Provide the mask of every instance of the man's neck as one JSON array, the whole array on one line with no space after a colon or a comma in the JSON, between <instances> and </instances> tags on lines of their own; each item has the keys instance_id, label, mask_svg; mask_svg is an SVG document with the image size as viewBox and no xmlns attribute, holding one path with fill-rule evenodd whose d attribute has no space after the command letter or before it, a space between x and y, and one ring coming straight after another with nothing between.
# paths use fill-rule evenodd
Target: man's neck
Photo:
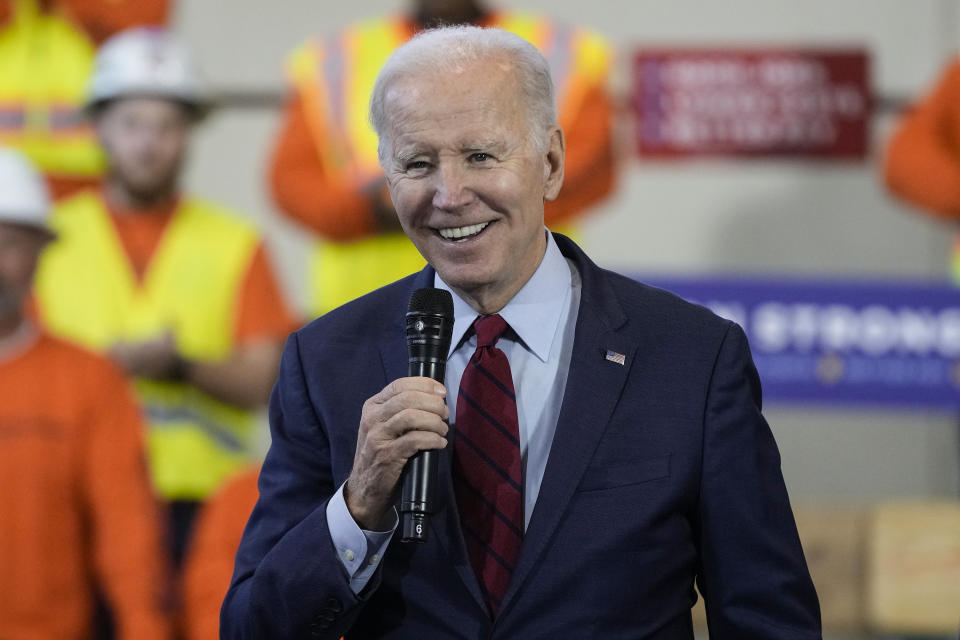
<instances>
[{"instance_id":1,"label":"man's neck","mask_svg":"<svg viewBox=\"0 0 960 640\"><path fill-rule=\"evenodd\" d=\"M451 285L451 289L461 298L466 302L480 315L488 315L500 312L509 302L518 291L510 290L506 292L476 291L466 291L458 288Z\"/></svg>"},{"instance_id":2,"label":"man's neck","mask_svg":"<svg viewBox=\"0 0 960 640\"><path fill-rule=\"evenodd\" d=\"M15 334L20 328L24 322L25 317L22 313L19 312L8 315L0 316L0 341L2 341L9 336Z\"/></svg>"}]
</instances>

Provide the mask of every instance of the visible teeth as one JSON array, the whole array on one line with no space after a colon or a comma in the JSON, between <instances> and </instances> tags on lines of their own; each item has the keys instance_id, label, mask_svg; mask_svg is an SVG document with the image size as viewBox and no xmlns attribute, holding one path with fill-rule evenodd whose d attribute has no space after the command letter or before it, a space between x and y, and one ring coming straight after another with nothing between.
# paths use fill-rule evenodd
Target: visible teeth
<instances>
[{"instance_id":1,"label":"visible teeth","mask_svg":"<svg viewBox=\"0 0 960 640\"><path fill-rule=\"evenodd\" d=\"M474 235L478 233L488 226L489 222L472 225L453 228L448 228L438 229L441 236L446 239L459 239Z\"/></svg>"}]
</instances>

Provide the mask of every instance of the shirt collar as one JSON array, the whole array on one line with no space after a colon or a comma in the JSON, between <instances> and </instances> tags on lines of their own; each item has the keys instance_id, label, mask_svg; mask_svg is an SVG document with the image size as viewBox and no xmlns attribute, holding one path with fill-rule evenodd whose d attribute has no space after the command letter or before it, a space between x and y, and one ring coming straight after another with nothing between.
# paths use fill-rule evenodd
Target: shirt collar
<instances>
[{"instance_id":1,"label":"shirt collar","mask_svg":"<svg viewBox=\"0 0 960 640\"><path fill-rule=\"evenodd\" d=\"M24 318L20 325L10 334L0 339L0 365L10 362L20 357L32 348L39 338L39 333L33 323L28 319Z\"/></svg>"},{"instance_id":2,"label":"shirt collar","mask_svg":"<svg viewBox=\"0 0 960 640\"><path fill-rule=\"evenodd\" d=\"M542 361L547 360L563 311L569 303L571 276L570 268L551 234L547 231L547 248L542 261L532 276L499 313L531 352ZM478 314L468 303L461 298L436 274L435 287L450 291L454 305L454 327L450 350L450 355L457 349Z\"/></svg>"}]
</instances>

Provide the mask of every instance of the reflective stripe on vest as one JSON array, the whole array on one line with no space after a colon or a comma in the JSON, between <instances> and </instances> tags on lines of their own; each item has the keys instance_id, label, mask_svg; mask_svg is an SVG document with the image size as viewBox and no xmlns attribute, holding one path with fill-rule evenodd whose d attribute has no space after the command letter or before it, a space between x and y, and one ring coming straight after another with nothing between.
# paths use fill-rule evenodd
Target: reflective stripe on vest
<instances>
[{"instance_id":1,"label":"reflective stripe on vest","mask_svg":"<svg viewBox=\"0 0 960 640\"><path fill-rule=\"evenodd\" d=\"M951 262L951 276L954 283L960 285L960 235L958 235L955 240Z\"/></svg>"},{"instance_id":2,"label":"reflective stripe on vest","mask_svg":"<svg viewBox=\"0 0 960 640\"><path fill-rule=\"evenodd\" d=\"M59 236L41 258L35 286L40 317L52 332L101 352L119 341L141 341L172 330L180 352L188 359L206 361L225 359L232 351L238 296L259 240L255 231L229 213L202 202L187 199L174 214L140 285L103 203L94 192L85 192L58 205L52 222ZM255 422L249 412L221 403L193 387L178 383L137 380L136 385L149 422L148 445L154 486L166 499L202 499L218 487L223 478L249 462Z\"/></svg>"},{"instance_id":3,"label":"reflective stripe on vest","mask_svg":"<svg viewBox=\"0 0 960 640\"><path fill-rule=\"evenodd\" d=\"M411 36L406 20L394 18L369 21L347 29L329 43L316 39L295 50L288 63L288 73L304 104L313 139L325 170L359 189L383 176L377 159L377 138L368 120L368 105L377 74L389 55ZM317 242L310 263L310 311L320 314L421 268L426 263L409 240L401 234L384 234L371 238L344 244ZM516 33L539 48L549 63L557 93L561 126L568 127L576 118L588 89L604 82L610 66L610 49L600 37L585 30L564 28L542 18L520 13L497 14L492 25ZM573 228L567 226L562 232L575 235Z\"/></svg>"},{"instance_id":4,"label":"reflective stripe on vest","mask_svg":"<svg viewBox=\"0 0 960 640\"><path fill-rule=\"evenodd\" d=\"M36 0L14 0L13 14L8 22L0 28L0 144L17 148L27 155L41 170L50 175L89 177L103 173L105 161L92 127L82 112L96 49L85 33L60 14L40 12Z\"/></svg>"}]
</instances>

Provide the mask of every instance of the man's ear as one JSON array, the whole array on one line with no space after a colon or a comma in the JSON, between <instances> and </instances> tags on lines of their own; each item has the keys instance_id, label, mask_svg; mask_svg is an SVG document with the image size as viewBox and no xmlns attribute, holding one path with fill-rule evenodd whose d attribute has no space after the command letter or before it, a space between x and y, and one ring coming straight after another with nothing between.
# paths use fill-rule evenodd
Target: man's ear
<instances>
[{"instance_id":1,"label":"man's ear","mask_svg":"<svg viewBox=\"0 0 960 640\"><path fill-rule=\"evenodd\" d=\"M554 201L559 193L563 182L564 174L565 140L562 129L558 126L553 126L549 132L549 144L544 159L544 198L548 201Z\"/></svg>"}]
</instances>

